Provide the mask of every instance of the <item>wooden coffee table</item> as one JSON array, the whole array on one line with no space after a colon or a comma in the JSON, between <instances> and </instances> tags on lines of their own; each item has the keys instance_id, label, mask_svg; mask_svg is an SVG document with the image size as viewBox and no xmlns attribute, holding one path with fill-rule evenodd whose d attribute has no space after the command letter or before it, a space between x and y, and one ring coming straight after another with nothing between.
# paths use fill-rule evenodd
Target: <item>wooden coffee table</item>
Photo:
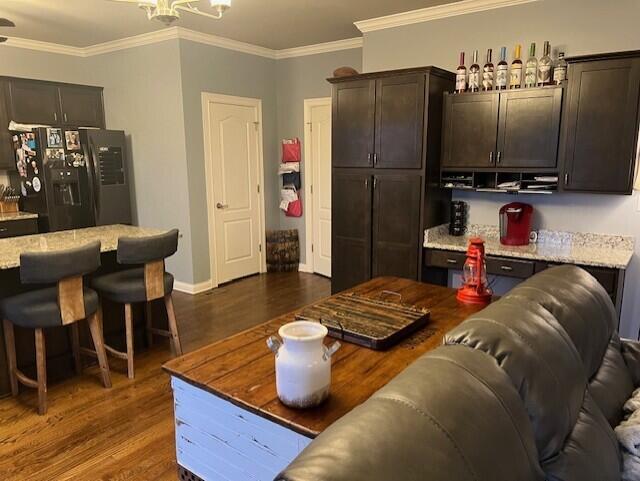
<instances>
[{"instance_id":1,"label":"wooden coffee table","mask_svg":"<svg viewBox=\"0 0 640 481\"><path fill-rule=\"evenodd\" d=\"M267 337L276 333L280 326L295 319L296 311L283 316L168 362L163 368L171 375L175 409L177 461L183 470L207 481L271 481L315 437L335 421L363 402L424 353L441 345L443 335L480 308L457 303L454 289L389 277L374 279L351 290L359 294L378 298L383 291L393 291L402 295L402 302L429 309L431 313L429 324L387 351L376 351L345 342L333 358L331 394L328 400L316 409L298 410L286 407L279 400L276 394L274 356L265 345Z\"/></svg>"}]
</instances>

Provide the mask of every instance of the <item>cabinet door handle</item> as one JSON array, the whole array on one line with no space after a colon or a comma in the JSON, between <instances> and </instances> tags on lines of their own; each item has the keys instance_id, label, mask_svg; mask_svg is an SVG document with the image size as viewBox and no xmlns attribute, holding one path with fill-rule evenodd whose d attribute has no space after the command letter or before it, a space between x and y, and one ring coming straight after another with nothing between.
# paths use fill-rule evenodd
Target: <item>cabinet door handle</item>
<instances>
[{"instance_id":1,"label":"cabinet door handle","mask_svg":"<svg viewBox=\"0 0 640 481\"><path fill-rule=\"evenodd\" d=\"M449 264L458 264L458 261L454 259L449 258L445 260Z\"/></svg>"},{"instance_id":2,"label":"cabinet door handle","mask_svg":"<svg viewBox=\"0 0 640 481\"><path fill-rule=\"evenodd\" d=\"M493 164L494 160L494 153L495 152L491 151L489 157L489 164Z\"/></svg>"},{"instance_id":3,"label":"cabinet door handle","mask_svg":"<svg viewBox=\"0 0 640 481\"><path fill-rule=\"evenodd\" d=\"M370 166L372 163L372 153L368 153L367 156L367 161Z\"/></svg>"},{"instance_id":4,"label":"cabinet door handle","mask_svg":"<svg viewBox=\"0 0 640 481\"><path fill-rule=\"evenodd\" d=\"M66 124L67 120L67 114L65 113L63 115L64 121Z\"/></svg>"},{"instance_id":5,"label":"cabinet door handle","mask_svg":"<svg viewBox=\"0 0 640 481\"><path fill-rule=\"evenodd\" d=\"M58 121L57 113L55 112L53 113L54 117L54 121L58 122L56 121Z\"/></svg>"},{"instance_id":6,"label":"cabinet door handle","mask_svg":"<svg viewBox=\"0 0 640 481\"><path fill-rule=\"evenodd\" d=\"M369 183L369 179L367 178L365 178L364 184L366 189L368 189Z\"/></svg>"},{"instance_id":7,"label":"cabinet door handle","mask_svg":"<svg viewBox=\"0 0 640 481\"><path fill-rule=\"evenodd\" d=\"M567 173L565 173L564 179L564 183L567 187L569 184L569 174Z\"/></svg>"},{"instance_id":8,"label":"cabinet door handle","mask_svg":"<svg viewBox=\"0 0 640 481\"><path fill-rule=\"evenodd\" d=\"M377 165L378 159L378 155L377 153L373 153L373 162L374 166Z\"/></svg>"},{"instance_id":9,"label":"cabinet door handle","mask_svg":"<svg viewBox=\"0 0 640 481\"><path fill-rule=\"evenodd\" d=\"M499 164L501 163L502 152L500 151L498 151L497 154L496 163Z\"/></svg>"},{"instance_id":10,"label":"cabinet door handle","mask_svg":"<svg viewBox=\"0 0 640 481\"><path fill-rule=\"evenodd\" d=\"M500 268L503 271L509 272L513 271L513 267L505 265L501 265Z\"/></svg>"},{"instance_id":11,"label":"cabinet door handle","mask_svg":"<svg viewBox=\"0 0 640 481\"><path fill-rule=\"evenodd\" d=\"M378 178L374 177L373 182L373 188L376 189L377 185L377 179Z\"/></svg>"}]
</instances>

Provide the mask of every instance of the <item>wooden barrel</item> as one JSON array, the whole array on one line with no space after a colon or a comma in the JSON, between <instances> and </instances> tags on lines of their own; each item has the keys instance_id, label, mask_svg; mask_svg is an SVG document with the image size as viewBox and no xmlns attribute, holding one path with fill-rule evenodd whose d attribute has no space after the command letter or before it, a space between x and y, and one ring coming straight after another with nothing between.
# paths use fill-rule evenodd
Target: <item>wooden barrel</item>
<instances>
[{"instance_id":1,"label":"wooden barrel","mask_svg":"<svg viewBox=\"0 0 640 481\"><path fill-rule=\"evenodd\" d=\"M289 230L268 230L266 233L266 259L268 272L276 272L297 271L300 260L300 249L298 231L296 228Z\"/></svg>"}]
</instances>

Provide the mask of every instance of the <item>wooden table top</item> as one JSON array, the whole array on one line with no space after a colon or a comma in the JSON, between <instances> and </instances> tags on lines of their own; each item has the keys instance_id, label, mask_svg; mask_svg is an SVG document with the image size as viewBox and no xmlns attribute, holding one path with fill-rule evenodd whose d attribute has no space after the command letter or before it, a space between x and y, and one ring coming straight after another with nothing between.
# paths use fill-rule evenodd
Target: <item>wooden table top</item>
<instances>
[{"instance_id":1,"label":"wooden table top","mask_svg":"<svg viewBox=\"0 0 640 481\"><path fill-rule=\"evenodd\" d=\"M455 289L396 278L387 277L374 279L351 290L361 295L377 297L385 290L401 293L403 302L430 309L431 315L428 324L418 332L386 351L376 351L345 342L333 358L331 395L320 407L303 410L288 408L279 401L276 391L274 354L267 348L266 339L275 334L280 326L295 319L295 311L170 361L163 366L168 373L254 413L302 434L313 438L338 419L366 400L424 353L441 345L443 335L481 308L459 304L455 297ZM334 342L331 338L327 338L326 343Z\"/></svg>"}]
</instances>

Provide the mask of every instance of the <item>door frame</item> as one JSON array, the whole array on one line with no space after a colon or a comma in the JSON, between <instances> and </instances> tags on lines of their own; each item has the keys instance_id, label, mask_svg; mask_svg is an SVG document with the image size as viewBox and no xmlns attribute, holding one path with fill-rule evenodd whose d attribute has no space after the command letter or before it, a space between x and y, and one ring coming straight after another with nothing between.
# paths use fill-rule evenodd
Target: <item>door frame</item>
<instances>
[{"instance_id":1,"label":"door frame","mask_svg":"<svg viewBox=\"0 0 640 481\"><path fill-rule=\"evenodd\" d=\"M303 197L304 209L306 213L305 228L305 254L306 262L298 267L300 271L305 272L314 273L314 261L312 249L313 237L313 193L312 188L314 179L313 178L313 159L311 153L311 111L313 107L328 105L331 109L332 103L332 97L320 97L304 99L304 160L305 166L304 170L305 184L309 186L308 193Z\"/></svg>"},{"instance_id":2,"label":"door frame","mask_svg":"<svg viewBox=\"0 0 640 481\"><path fill-rule=\"evenodd\" d=\"M260 242L262 247L259 251L260 273L266 272L266 245L264 175L264 157L262 99L232 96L207 92L201 92L201 99L203 124L204 158L207 206L208 238L211 284L213 289L219 286L218 278L216 240L216 231L215 227L216 213L213 186L213 160L211 153L210 118L208 106L210 102L221 104L255 107L257 111L258 160L259 202L259 228Z\"/></svg>"}]
</instances>

